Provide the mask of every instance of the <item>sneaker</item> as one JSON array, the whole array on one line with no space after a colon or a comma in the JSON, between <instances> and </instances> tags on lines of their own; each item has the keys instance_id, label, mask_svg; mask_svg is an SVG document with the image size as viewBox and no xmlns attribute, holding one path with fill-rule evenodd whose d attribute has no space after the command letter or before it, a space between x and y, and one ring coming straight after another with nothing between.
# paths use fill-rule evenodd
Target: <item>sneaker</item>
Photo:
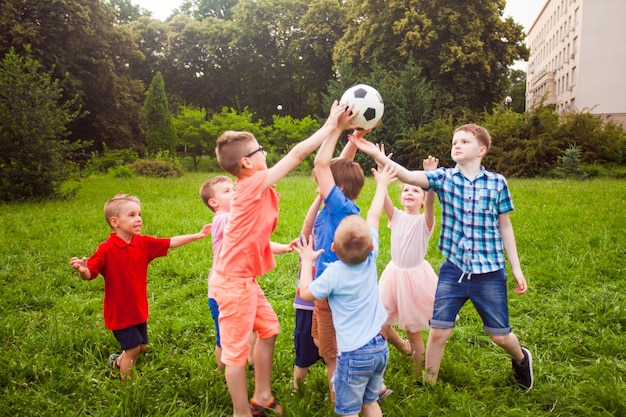
<instances>
[{"instance_id":1,"label":"sneaker","mask_svg":"<svg viewBox=\"0 0 626 417\"><path fill-rule=\"evenodd\" d=\"M524 358L521 363L518 364L515 360L512 360L512 365L514 373L515 378L518 384L524 388L527 392L531 390L533 386L534 382L532 360L532 356L530 351L525 348L521 348L524 354Z\"/></svg>"},{"instance_id":2,"label":"sneaker","mask_svg":"<svg viewBox=\"0 0 626 417\"><path fill-rule=\"evenodd\" d=\"M119 364L118 366L117 360L120 356L120 354L114 353L110 355L108 359L108 366L110 370L120 369L119 368Z\"/></svg>"},{"instance_id":3,"label":"sneaker","mask_svg":"<svg viewBox=\"0 0 626 417\"><path fill-rule=\"evenodd\" d=\"M279 404L275 398L272 398L270 402L264 406L262 406L257 403L252 398L249 402L250 409L252 416L268 416L267 412L269 411L271 413L268 415L283 416L283 407Z\"/></svg>"}]
</instances>

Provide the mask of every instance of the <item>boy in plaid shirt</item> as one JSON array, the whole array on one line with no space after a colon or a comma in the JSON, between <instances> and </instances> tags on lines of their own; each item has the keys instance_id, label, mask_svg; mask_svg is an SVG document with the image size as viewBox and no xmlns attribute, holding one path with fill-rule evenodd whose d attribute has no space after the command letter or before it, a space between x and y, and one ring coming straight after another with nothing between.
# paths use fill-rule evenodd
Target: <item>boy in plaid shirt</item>
<instances>
[{"instance_id":1,"label":"boy in plaid shirt","mask_svg":"<svg viewBox=\"0 0 626 417\"><path fill-rule=\"evenodd\" d=\"M425 381L434 384L437 380L445 346L455 324L456 315L467 300L471 300L483 322L483 328L497 345L503 348L512 357L512 365L516 381L527 391L533 387L532 355L528 349L522 348L509 323L505 264L504 255L505 250L517 285L516 294L524 294L528 288L521 268L509 212L514 209L506 180L502 175L488 171L480 164L491 145L491 137L486 129L473 123L457 127L452 138L451 157L458 164L453 168L442 168L432 171L410 171L391 161L375 144L356 138L350 139L359 149L373 157L381 165L393 164L398 166L397 176L400 181L436 191L442 207L442 222L439 249L447 260L441 265L425 359Z\"/></svg>"}]
</instances>

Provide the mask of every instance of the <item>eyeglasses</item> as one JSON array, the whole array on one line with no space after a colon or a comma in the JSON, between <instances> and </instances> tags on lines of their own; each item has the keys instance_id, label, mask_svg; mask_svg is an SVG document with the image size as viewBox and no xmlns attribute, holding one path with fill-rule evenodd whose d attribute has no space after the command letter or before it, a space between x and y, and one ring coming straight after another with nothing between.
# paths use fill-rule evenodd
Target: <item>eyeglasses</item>
<instances>
[{"instance_id":1,"label":"eyeglasses","mask_svg":"<svg viewBox=\"0 0 626 417\"><path fill-rule=\"evenodd\" d=\"M243 157L249 158L255 154L259 152L262 152L264 155L266 151L264 150L262 146L259 146L259 148L248 154Z\"/></svg>"}]
</instances>

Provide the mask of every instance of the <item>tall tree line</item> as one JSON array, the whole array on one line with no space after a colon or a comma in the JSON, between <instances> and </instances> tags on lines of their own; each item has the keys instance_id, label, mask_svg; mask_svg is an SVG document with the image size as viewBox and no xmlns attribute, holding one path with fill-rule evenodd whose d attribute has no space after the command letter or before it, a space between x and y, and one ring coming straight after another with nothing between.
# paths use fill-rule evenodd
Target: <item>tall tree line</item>
<instances>
[{"instance_id":1,"label":"tall tree line","mask_svg":"<svg viewBox=\"0 0 626 417\"><path fill-rule=\"evenodd\" d=\"M77 98L74 105L82 108L83 116L69 123L70 141L90 140L93 150L124 148L145 151L147 126L143 105L148 87L157 73L162 74L171 110L184 106L194 106L216 114L225 106L242 112L247 109L269 123L279 103L283 112L296 118L324 116L330 86L342 81L341 68L350 67L355 81L367 78L377 71L392 73L410 87L413 73L416 86L428 82L433 92L426 118L482 112L503 99L508 88L507 69L515 60L526 58L522 27L509 18L502 20L505 0L312 0L189 0L165 22L156 20L128 0L0 0L0 56L4 56L13 47L17 53L23 52L26 45L31 45L32 56L59 79L66 99ZM409 65L417 67L417 72L406 71Z\"/></svg>"}]
</instances>

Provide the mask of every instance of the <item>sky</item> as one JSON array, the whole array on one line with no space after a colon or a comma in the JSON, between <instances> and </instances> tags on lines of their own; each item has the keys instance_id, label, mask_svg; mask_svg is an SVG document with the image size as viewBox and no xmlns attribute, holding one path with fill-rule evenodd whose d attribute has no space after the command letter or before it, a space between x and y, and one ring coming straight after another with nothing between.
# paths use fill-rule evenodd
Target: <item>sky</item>
<instances>
[{"instance_id":1,"label":"sky","mask_svg":"<svg viewBox=\"0 0 626 417\"><path fill-rule=\"evenodd\" d=\"M522 24L526 30L530 27L546 2L548 0L507 0L504 12L504 17L511 16L518 23ZM170 15L172 10L178 7L184 0L131 0L133 3L151 11L154 18L164 20ZM526 69L526 63L517 63L515 66L516 69Z\"/></svg>"}]
</instances>

